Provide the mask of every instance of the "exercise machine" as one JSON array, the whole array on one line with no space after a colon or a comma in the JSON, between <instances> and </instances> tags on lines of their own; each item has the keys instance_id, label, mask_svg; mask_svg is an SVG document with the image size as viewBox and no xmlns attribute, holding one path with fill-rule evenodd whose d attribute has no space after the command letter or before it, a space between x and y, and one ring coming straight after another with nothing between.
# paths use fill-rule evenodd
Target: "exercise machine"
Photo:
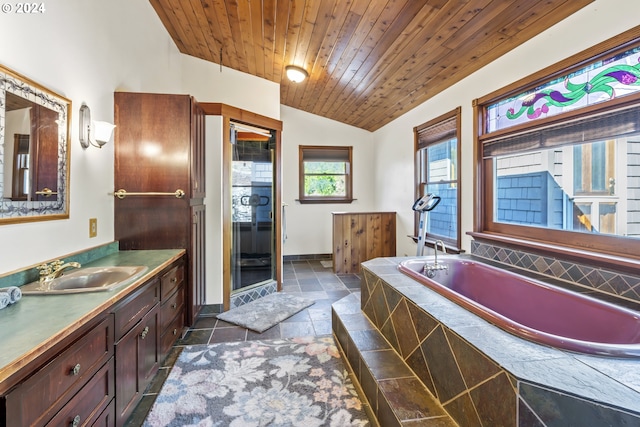
<instances>
[{"instance_id":1,"label":"exercise machine","mask_svg":"<svg viewBox=\"0 0 640 427\"><path fill-rule=\"evenodd\" d=\"M428 193L415 201L412 208L415 211L419 213L419 227L417 247L417 256L423 256L427 229L427 214L436 207L442 199L438 196L430 193Z\"/></svg>"}]
</instances>

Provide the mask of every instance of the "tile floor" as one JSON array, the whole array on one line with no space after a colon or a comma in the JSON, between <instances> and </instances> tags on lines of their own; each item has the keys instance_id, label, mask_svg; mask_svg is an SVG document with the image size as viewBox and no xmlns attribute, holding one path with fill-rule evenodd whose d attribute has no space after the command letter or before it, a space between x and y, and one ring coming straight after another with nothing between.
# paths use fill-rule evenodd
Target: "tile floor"
<instances>
[{"instance_id":1,"label":"tile floor","mask_svg":"<svg viewBox=\"0 0 640 427\"><path fill-rule=\"evenodd\" d=\"M354 292L360 292L360 277L354 274L344 275L334 275L331 267L324 268L319 261L303 261L285 261L283 268L283 291L314 300L314 304L261 334L216 319L215 314L205 309L194 325L186 334L184 338L178 341L165 361L148 389L145 393L142 400L126 424L127 427L141 426L145 418L179 354L182 346L187 345L265 339L290 338L300 336L318 336L331 334L331 304Z\"/></svg>"}]
</instances>

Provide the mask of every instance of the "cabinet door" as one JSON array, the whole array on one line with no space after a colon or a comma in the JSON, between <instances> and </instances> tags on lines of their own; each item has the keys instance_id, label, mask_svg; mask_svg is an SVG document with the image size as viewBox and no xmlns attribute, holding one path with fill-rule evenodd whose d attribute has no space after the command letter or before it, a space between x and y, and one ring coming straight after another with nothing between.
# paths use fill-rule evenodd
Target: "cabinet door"
<instances>
[{"instance_id":1,"label":"cabinet door","mask_svg":"<svg viewBox=\"0 0 640 427\"><path fill-rule=\"evenodd\" d=\"M192 99L192 128L191 135L192 139L191 148L191 173L190 171L192 193L191 196L194 199L203 199L205 196L205 115L201 106Z\"/></svg>"},{"instance_id":2,"label":"cabinet door","mask_svg":"<svg viewBox=\"0 0 640 427\"><path fill-rule=\"evenodd\" d=\"M122 338L116 345L116 406L117 426L122 426L142 397L144 391L159 368L159 336L160 312L159 305L156 305L143 317L141 321L126 334Z\"/></svg>"},{"instance_id":3,"label":"cabinet door","mask_svg":"<svg viewBox=\"0 0 640 427\"><path fill-rule=\"evenodd\" d=\"M189 248L190 230L189 205L192 192L190 179L191 137L191 98L187 95L174 95L115 92L114 99L116 132L115 139L114 183L116 190L121 189L131 192L152 192L171 193L179 189L187 194L181 198L170 196L142 197L127 197L123 199L115 199L114 222L115 240L120 241L120 250Z\"/></svg>"},{"instance_id":4,"label":"cabinet door","mask_svg":"<svg viewBox=\"0 0 640 427\"><path fill-rule=\"evenodd\" d=\"M196 318L205 302L205 267L206 263L205 258L205 205L192 206L192 241L191 250L189 255L190 273L190 288L187 293L187 325L192 326L195 322Z\"/></svg>"}]
</instances>

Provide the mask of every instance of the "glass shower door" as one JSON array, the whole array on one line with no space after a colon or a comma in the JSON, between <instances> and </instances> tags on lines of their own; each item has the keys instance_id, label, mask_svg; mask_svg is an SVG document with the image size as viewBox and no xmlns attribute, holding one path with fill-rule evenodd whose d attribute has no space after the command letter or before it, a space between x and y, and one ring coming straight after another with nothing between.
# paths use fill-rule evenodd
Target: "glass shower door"
<instances>
[{"instance_id":1,"label":"glass shower door","mask_svg":"<svg viewBox=\"0 0 640 427\"><path fill-rule=\"evenodd\" d=\"M232 172L231 184L232 192L232 291L244 290L248 288L275 280L275 237L273 216L274 202L274 172L273 138L267 134L260 134L231 130L236 134L232 137L233 147Z\"/></svg>"}]
</instances>

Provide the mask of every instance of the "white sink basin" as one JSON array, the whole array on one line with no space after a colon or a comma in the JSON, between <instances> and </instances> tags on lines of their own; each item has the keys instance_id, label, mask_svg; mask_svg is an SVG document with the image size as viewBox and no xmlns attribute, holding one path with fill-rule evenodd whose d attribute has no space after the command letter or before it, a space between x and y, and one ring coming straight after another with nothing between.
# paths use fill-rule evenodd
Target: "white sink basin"
<instances>
[{"instance_id":1,"label":"white sink basin","mask_svg":"<svg viewBox=\"0 0 640 427\"><path fill-rule=\"evenodd\" d=\"M59 277L47 282L34 282L20 287L23 294L57 294L78 293L108 291L126 282L137 278L144 274L149 268L145 266L108 266L106 267L92 267L73 270L64 273Z\"/></svg>"}]
</instances>

